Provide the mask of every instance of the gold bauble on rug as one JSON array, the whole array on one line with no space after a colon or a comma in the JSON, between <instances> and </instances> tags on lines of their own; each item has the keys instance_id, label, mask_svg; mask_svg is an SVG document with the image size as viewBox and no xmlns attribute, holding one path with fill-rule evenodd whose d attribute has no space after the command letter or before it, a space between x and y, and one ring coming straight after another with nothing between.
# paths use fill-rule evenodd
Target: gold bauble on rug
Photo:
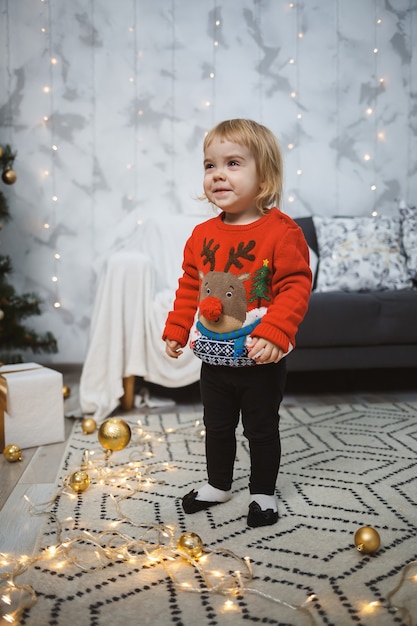
<instances>
[{"instance_id":1,"label":"gold bauble on rug","mask_svg":"<svg viewBox=\"0 0 417 626\"><path fill-rule=\"evenodd\" d=\"M184 532L179 538L177 542L177 549L193 559L197 559L201 557L203 553L203 544L202 540L199 535L193 532Z\"/></svg>"},{"instance_id":2,"label":"gold bauble on rug","mask_svg":"<svg viewBox=\"0 0 417 626\"><path fill-rule=\"evenodd\" d=\"M11 463L19 461L22 461L22 451L20 447L18 445L14 444L10 444L5 447L3 454L6 460Z\"/></svg>"},{"instance_id":3,"label":"gold bauble on rug","mask_svg":"<svg viewBox=\"0 0 417 626\"><path fill-rule=\"evenodd\" d=\"M84 434L90 434L94 432L96 430L97 426L96 421L92 418L84 418L81 425Z\"/></svg>"},{"instance_id":4,"label":"gold bauble on rug","mask_svg":"<svg viewBox=\"0 0 417 626\"><path fill-rule=\"evenodd\" d=\"M88 474L84 470L80 470L75 472L70 476L69 483L74 492L78 493L79 492L83 492L87 489L90 484L90 478Z\"/></svg>"},{"instance_id":5,"label":"gold bauble on rug","mask_svg":"<svg viewBox=\"0 0 417 626\"><path fill-rule=\"evenodd\" d=\"M119 418L108 418L101 425L98 432L98 439L103 448L109 451L116 451L124 449L130 441L131 437L131 430L128 424L123 420Z\"/></svg>"},{"instance_id":6,"label":"gold bauble on rug","mask_svg":"<svg viewBox=\"0 0 417 626\"><path fill-rule=\"evenodd\" d=\"M378 532L374 528L369 526L364 526L366 527L362 527L355 532L354 538L354 542L356 547L359 552L366 554L370 554L375 552L379 549L380 545L380 537Z\"/></svg>"}]
</instances>

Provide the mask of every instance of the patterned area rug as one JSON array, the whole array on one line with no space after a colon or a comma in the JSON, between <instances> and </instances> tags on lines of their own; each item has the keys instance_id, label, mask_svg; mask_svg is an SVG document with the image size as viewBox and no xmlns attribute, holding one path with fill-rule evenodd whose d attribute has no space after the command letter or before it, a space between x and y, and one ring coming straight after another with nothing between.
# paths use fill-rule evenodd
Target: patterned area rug
<instances>
[{"instance_id":1,"label":"patterned area rug","mask_svg":"<svg viewBox=\"0 0 417 626\"><path fill-rule=\"evenodd\" d=\"M417 437L417 404L399 404L347 405L281 409L283 455L278 487L280 520L275 526L253 529L246 526L248 499L248 446L240 431L232 501L191 516L183 513L179 497L205 480L204 443L200 413L132 414L122 416L132 428L131 444L105 461L96 434L85 435L77 421L67 448L57 486L77 470L88 452L90 487L77 495L68 487L49 506L52 513L39 540L39 550L57 544L57 528L71 547L35 564L19 579L35 588L37 603L22 614L21 625L96 626L143 624L183 626L252 623L291 625L375 626L410 625L417 624L416 566L405 566L417 558L417 484L416 461ZM377 552L364 554L355 549L354 533L363 526L371 526L380 534L381 546ZM177 539L186 532L194 532L201 538L206 555L195 561L177 552ZM80 534L84 540L70 544ZM135 484L131 472L137 471Z\"/></svg>"}]
</instances>

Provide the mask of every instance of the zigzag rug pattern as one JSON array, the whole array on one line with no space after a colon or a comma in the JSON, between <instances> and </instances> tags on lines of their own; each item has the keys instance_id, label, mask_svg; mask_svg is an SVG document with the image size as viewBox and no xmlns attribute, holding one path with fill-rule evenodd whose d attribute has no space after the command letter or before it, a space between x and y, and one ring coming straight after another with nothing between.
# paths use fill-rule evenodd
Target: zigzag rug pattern
<instances>
[{"instance_id":1,"label":"zigzag rug pattern","mask_svg":"<svg viewBox=\"0 0 417 626\"><path fill-rule=\"evenodd\" d=\"M378 403L305 408L284 406L281 411L282 462L277 491L280 519L275 526L252 529L245 525L249 498L247 485L249 461L247 442L239 430L232 500L194 515L184 515L179 497L206 480L204 448L200 413L133 414L122 415L132 428L132 440L126 448L110 456L114 465L126 466L133 459L142 463L152 480L122 502L123 514L137 523L136 528L121 520L114 499L123 492L123 487L92 483L88 489L74 497L61 492L51 507L54 516L46 524L39 540L39 550L55 543L56 517L62 523L63 535L68 538L85 531L94 535L114 529L129 535L148 525L168 524L176 537L189 530L199 534L207 551L228 550L240 557L249 557L253 574L248 590L235 595L209 592L200 573L183 557L172 558L173 576L160 562L151 560L143 553L132 563L114 560L92 573L69 563L41 560L21 578L35 589L39 601L22 615L21 625L94 626L150 624L183 626L251 623L332 626L384 626L416 624L417 606L416 582L408 576L388 605L386 598L398 584L406 564L417 559L417 484L416 461L417 439L417 403ZM96 434L85 435L77 421L67 447L57 484L79 468L85 450L100 449ZM354 548L354 532L362 526L373 526L381 536L381 547L375 554L364 555ZM176 583L186 580L199 592L190 593ZM81 550L87 556L90 548L87 543ZM223 565L233 571L234 563Z\"/></svg>"}]
</instances>

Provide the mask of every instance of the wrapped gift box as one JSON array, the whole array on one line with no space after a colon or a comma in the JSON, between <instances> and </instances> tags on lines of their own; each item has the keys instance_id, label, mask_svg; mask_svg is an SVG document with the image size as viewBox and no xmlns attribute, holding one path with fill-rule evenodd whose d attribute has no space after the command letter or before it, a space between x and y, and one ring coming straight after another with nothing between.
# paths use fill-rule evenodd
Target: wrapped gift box
<instances>
[{"instance_id":1,"label":"wrapped gift box","mask_svg":"<svg viewBox=\"0 0 417 626\"><path fill-rule=\"evenodd\" d=\"M64 417L63 382L62 374L49 368L33 363L23 363L25 364L8 365L0 366L1 405L0 426L0 448L2 452L1 442L5 445L16 444L21 448L25 448L63 441L65 437Z\"/></svg>"}]
</instances>

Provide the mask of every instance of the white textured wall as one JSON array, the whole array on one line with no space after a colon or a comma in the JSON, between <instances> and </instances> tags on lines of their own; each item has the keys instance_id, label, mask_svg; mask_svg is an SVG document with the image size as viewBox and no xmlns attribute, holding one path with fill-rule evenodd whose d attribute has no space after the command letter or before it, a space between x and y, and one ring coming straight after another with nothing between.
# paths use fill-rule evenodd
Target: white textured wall
<instances>
[{"instance_id":1,"label":"white textured wall","mask_svg":"<svg viewBox=\"0 0 417 626\"><path fill-rule=\"evenodd\" d=\"M44 315L32 321L38 330L51 330L59 340L60 354L42 359L58 362L81 362L86 352L95 284L94 261L129 237L147 215L202 211L193 198L201 191L203 135L216 122L229 117L251 117L269 126L281 141L286 163L284 210L294 217L314 213L329 215L369 215L374 210L392 214L399 198L417 202L417 0L308 0L292 3L281 0L17 0L0 0L0 144L10 143L19 152L15 165L19 180L11 187L2 186L14 219L1 233L1 253L11 253L14 265L14 282L18 291L36 291L44 300Z\"/></svg>"}]
</instances>

